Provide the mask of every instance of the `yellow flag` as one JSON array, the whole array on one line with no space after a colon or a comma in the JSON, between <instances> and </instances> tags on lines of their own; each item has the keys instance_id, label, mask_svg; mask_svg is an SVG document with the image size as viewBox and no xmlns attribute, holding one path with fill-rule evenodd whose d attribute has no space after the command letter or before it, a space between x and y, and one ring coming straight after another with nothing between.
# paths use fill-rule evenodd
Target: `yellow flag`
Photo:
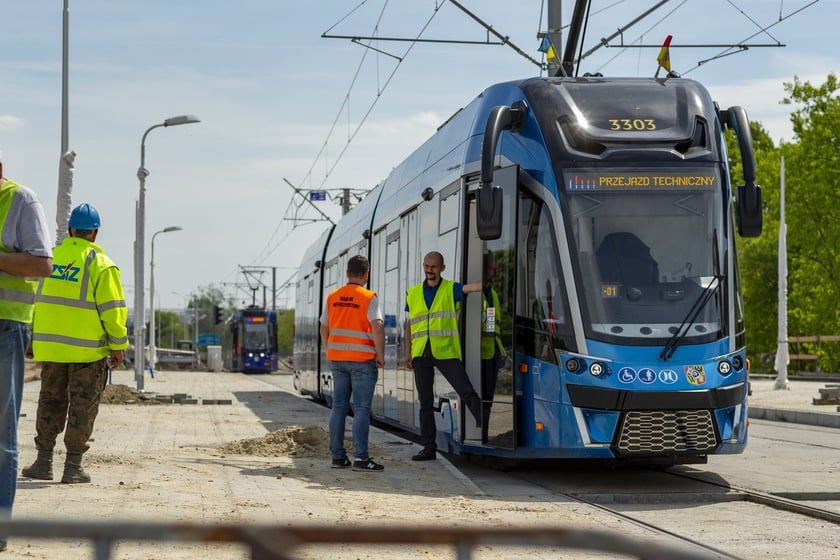
<instances>
[{"instance_id":1,"label":"yellow flag","mask_svg":"<svg viewBox=\"0 0 840 560\"><path fill-rule=\"evenodd\" d=\"M669 48L672 37L671 35L668 35L665 40L658 56L657 61L660 67L664 68L667 72L671 71Z\"/></svg>"}]
</instances>

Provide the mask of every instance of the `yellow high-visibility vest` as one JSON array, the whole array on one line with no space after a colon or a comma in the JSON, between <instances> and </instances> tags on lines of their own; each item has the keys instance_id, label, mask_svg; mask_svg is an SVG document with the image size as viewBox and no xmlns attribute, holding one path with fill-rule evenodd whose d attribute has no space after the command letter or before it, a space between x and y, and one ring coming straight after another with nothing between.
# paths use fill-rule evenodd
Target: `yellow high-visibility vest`
<instances>
[{"instance_id":1,"label":"yellow high-visibility vest","mask_svg":"<svg viewBox=\"0 0 840 560\"><path fill-rule=\"evenodd\" d=\"M51 275L41 281L36 299L33 326L33 352L36 361L67 363L90 363L108 356L112 350L122 350L129 346L126 327L127 311L118 268L98 245L81 238L68 237L53 251L53 269Z\"/></svg>"},{"instance_id":2,"label":"yellow high-visibility vest","mask_svg":"<svg viewBox=\"0 0 840 560\"><path fill-rule=\"evenodd\" d=\"M454 294L454 282L442 278L431 307L427 307L424 296L424 284L420 283L407 291L407 303L409 310L409 321L411 332L411 354L412 358L421 357L428 341L431 346L432 355L438 359L461 359L462 355L458 325L458 318L460 305L455 303Z\"/></svg>"},{"instance_id":3,"label":"yellow high-visibility vest","mask_svg":"<svg viewBox=\"0 0 840 560\"><path fill-rule=\"evenodd\" d=\"M38 285L38 280L30 280L0 272L0 319L11 320L28 324L32 322L36 290ZM2 243L2 232L9 214L13 200L20 185L6 179L3 188L0 188L0 252L7 253L13 253L12 249L5 247Z\"/></svg>"}]
</instances>

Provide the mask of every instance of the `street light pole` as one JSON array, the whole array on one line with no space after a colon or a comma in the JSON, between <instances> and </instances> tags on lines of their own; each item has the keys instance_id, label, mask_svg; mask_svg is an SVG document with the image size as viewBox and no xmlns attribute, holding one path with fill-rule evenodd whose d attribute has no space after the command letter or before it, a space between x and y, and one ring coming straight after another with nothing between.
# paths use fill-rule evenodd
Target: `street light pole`
<instances>
[{"instance_id":1,"label":"street light pole","mask_svg":"<svg viewBox=\"0 0 840 560\"><path fill-rule=\"evenodd\" d=\"M135 356L134 360L135 370L135 379L138 391L144 391L144 329L145 325L144 314L144 261L145 233L145 180L149 173L145 166L145 140L149 133L156 128L196 123L201 121L193 115L181 115L167 119L163 122L152 126L144 132L141 142L141 159L137 174L140 183L138 203L136 209L136 236L134 244L135 289L134 330Z\"/></svg>"},{"instance_id":2,"label":"street light pole","mask_svg":"<svg viewBox=\"0 0 840 560\"><path fill-rule=\"evenodd\" d=\"M150 278L150 319L149 366L152 377L154 376L154 368L156 361L156 339L154 295L155 291L154 272L154 255L155 237L161 233L167 233L175 231L181 231L183 228L179 226L170 226L154 233L151 240Z\"/></svg>"}]
</instances>

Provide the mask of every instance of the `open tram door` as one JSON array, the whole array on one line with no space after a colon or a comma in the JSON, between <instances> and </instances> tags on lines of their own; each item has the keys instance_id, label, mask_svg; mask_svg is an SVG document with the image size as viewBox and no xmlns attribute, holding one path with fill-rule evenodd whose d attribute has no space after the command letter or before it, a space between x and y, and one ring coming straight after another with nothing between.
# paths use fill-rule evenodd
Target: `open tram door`
<instances>
[{"instance_id":1,"label":"open tram door","mask_svg":"<svg viewBox=\"0 0 840 560\"><path fill-rule=\"evenodd\" d=\"M493 181L506 213L507 219L502 219L503 213L499 212L498 237L482 239L477 197L479 192L472 188L469 197L467 239L465 255L465 283L481 281L483 285L482 295L473 294L466 298L466 311L464 321L465 366L473 384L482 399L482 417L480 429L480 439L483 444L510 449L515 448L517 437L516 431L515 376L513 369L513 329L515 282L515 221L510 213L515 212L519 168L515 165L495 170ZM467 439L473 439L471 430L467 430Z\"/></svg>"}]
</instances>

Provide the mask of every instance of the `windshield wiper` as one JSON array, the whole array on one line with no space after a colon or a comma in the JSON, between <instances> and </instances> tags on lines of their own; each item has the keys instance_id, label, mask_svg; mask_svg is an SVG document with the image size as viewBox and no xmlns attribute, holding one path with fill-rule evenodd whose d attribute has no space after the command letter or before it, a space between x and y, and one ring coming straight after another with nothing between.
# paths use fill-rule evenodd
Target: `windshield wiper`
<instances>
[{"instance_id":1,"label":"windshield wiper","mask_svg":"<svg viewBox=\"0 0 840 560\"><path fill-rule=\"evenodd\" d=\"M667 361L672 357L680 343L684 340L700 313L711 298L718 292L723 278L720 272L717 231L716 228L713 233L713 263L715 276L703 292L694 303L679 326L665 345L659 356L659 360Z\"/></svg>"},{"instance_id":2,"label":"windshield wiper","mask_svg":"<svg viewBox=\"0 0 840 560\"><path fill-rule=\"evenodd\" d=\"M677 347L687 335L689 330L694 324L698 316L708 302L717 292L721 284L722 276L716 274L709 285L694 303L686 316L680 325L665 345L659 356L660 360L667 361L672 357Z\"/></svg>"}]
</instances>

